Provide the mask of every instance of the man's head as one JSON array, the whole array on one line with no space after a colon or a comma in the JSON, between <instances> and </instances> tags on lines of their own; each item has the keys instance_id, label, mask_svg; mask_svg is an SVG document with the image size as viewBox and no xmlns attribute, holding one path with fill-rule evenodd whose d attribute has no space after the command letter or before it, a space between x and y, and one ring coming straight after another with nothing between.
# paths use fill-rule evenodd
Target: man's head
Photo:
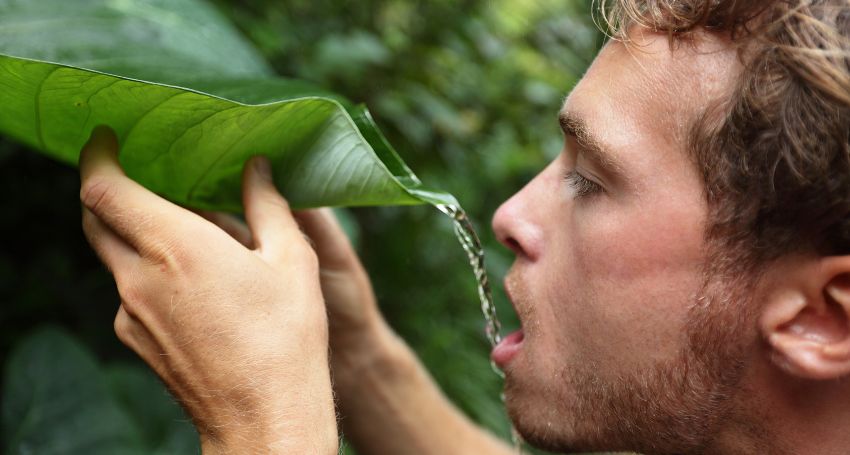
<instances>
[{"instance_id":1,"label":"man's head","mask_svg":"<svg viewBox=\"0 0 850 455\"><path fill-rule=\"evenodd\" d=\"M655 453L701 452L714 447L766 450L773 437L789 404L760 402L780 396L792 401L813 386L850 407L850 388L826 380L850 377L850 160L850 6L846 0L806 2L665 1L621 0L605 11L618 39L608 43L568 98L560 116L566 139L563 154L497 212L493 225L501 241L517 252L517 261L506 282L524 329L522 337L514 336L493 354L507 372L507 406L519 430L533 443L555 449L638 450Z\"/></svg>"}]
</instances>

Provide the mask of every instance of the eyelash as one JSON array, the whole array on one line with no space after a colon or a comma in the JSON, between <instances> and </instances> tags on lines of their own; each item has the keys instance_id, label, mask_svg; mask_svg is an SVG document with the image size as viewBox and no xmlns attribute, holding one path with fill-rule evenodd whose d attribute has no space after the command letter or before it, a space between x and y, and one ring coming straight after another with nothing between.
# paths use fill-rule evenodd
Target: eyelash
<instances>
[{"instance_id":1,"label":"eyelash","mask_svg":"<svg viewBox=\"0 0 850 455\"><path fill-rule=\"evenodd\" d=\"M598 193L605 191L600 185L586 178L575 170L571 170L565 175L565 179L570 186L574 189L576 198L583 197Z\"/></svg>"}]
</instances>

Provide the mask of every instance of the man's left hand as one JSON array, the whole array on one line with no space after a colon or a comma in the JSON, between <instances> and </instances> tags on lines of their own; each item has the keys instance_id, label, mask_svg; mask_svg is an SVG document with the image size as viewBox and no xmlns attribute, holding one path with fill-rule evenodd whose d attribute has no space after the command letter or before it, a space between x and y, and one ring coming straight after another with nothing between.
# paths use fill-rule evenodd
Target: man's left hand
<instances>
[{"instance_id":1,"label":"man's left hand","mask_svg":"<svg viewBox=\"0 0 850 455\"><path fill-rule=\"evenodd\" d=\"M328 327L320 286L316 255L298 227L284 198L274 188L267 159L255 158L246 165L242 183L245 213L252 240L247 247L201 216L165 200L126 177L117 160L118 142L110 129L96 128L80 159L83 224L87 238L115 278L121 300L114 326L120 340L136 352L162 379L191 416L199 432L204 453L336 453L338 442L328 366Z\"/></svg>"}]
</instances>

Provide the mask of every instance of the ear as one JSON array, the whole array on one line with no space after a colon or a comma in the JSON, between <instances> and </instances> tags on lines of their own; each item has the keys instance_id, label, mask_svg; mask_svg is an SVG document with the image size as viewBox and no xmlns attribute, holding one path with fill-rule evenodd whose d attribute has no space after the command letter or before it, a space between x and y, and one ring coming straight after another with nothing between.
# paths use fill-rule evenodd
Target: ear
<instances>
[{"instance_id":1,"label":"ear","mask_svg":"<svg viewBox=\"0 0 850 455\"><path fill-rule=\"evenodd\" d=\"M768 290L759 323L761 333L769 346L771 361L789 374L806 379L828 380L850 376L850 256L833 256L829 257L810 257L800 260L795 260L792 266L782 266L769 273L773 279L767 280L772 288Z\"/></svg>"}]
</instances>

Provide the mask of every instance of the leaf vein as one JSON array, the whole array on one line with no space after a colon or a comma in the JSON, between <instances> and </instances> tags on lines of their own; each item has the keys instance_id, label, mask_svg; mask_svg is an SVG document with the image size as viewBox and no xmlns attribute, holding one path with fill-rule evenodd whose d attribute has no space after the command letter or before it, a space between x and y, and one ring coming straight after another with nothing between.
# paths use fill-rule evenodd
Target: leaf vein
<instances>
[{"instance_id":1,"label":"leaf vein","mask_svg":"<svg viewBox=\"0 0 850 455\"><path fill-rule=\"evenodd\" d=\"M166 103L178 97L179 96L190 92L176 91L178 92L158 102L152 106L144 112L135 120L133 124L124 136L126 142L139 125L146 117Z\"/></svg>"},{"instance_id":2,"label":"leaf vein","mask_svg":"<svg viewBox=\"0 0 850 455\"><path fill-rule=\"evenodd\" d=\"M228 155L229 155L236 146L244 141L252 132L275 116L284 106L283 105L276 108L272 115L268 115L260 121L251 125L247 131L238 139L229 145L226 150L213 160L211 164L204 170L192 186L187 194L187 202L193 199L195 193L202 183L208 176L214 167Z\"/></svg>"},{"instance_id":3,"label":"leaf vein","mask_svg":"<svg viewBox=\"0 0 850 455\"><path fill-rule=\"evenodd\" d=\"M36 89L34 104L35 123L37 140L42 150L47 151L47 149L43 134L43 121L41 113L41 100L45 83L51 76L63 67L55 67L45 75L45 76L39 83Z\"/></svg>"}]
</instances>

